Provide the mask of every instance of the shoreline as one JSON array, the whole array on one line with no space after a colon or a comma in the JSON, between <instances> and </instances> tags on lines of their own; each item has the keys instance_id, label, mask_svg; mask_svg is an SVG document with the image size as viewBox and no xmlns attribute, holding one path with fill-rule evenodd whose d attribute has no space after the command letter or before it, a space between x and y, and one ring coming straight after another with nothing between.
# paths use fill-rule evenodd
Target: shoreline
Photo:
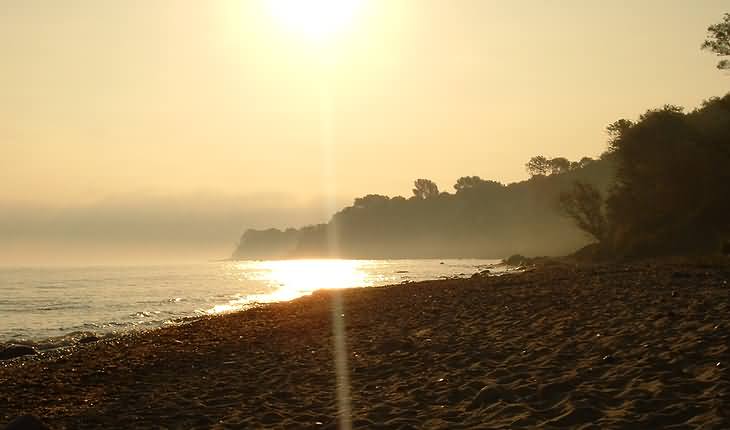
<instances>
[{"instance_id":1,"label":"shoreline","mask_svg":"<svg viewBox=\"0 0 730 430\"><path fill-rule=\"evenodd\" d=\"M577 266L559 263L512 275L415 282L384 287L318 291L311 295L223 315L205 316L184 324L123 335L57 352L0 363L0 426L21 414L37 415L52 428L150 427L201 428L337 428L331 304L340 295L343 303L353 421L354 428L451 428L570 427L601 428L666 427L672 424L727 429L730 421L721 405L730 403L730 340L729 265L716 263L675 263L649 262L621 265Z\"/></svg>"},{"instance_id":2,"label":"shoreline","mask_svg":"<svg viewBox=\"0 0 730 430\"><path fill-rule=\"evenodd\" d=\"M204 269L190 269L178 265L164 266L132 266L128 272L118 272L105 268L99 272L88 309L67 313L62 321L58 319L55 312L45 312L44 308L36 309L33 300L11 300L1 308L9 309L8 319L9 327L1 326L5 318L0 318L0 351L6 346L15 344L28 345L42 350L71 344L86 336L100 337L137 330L145 330L177 323L188 318L197 318L204 315L245 309L255 302L267 302L289 300L301 294L309 294L309 284L316 287L316 271L303 267L311 279L300 283L298 273L300 261L292 260L279 267L279 262L243 262L244 266L222 267L199 265ZM422 280L437 279L439 274L468 276L485 268L501 270L507 267L494 260L463 260L465 267L460 268L462 260L436 260L422 264L415 260L396 261L392 260L333 260L334 264L346 261L354 265L363 286L377 286L400 283L403 279ZM191 297L183 288L167 293L161 289L154 290L149 299L141 289L128 297L124 295L115 300L127 311L123 313L95 305L97 299L104 303L107 278L103 275L107 271L110 279L119 278L118 283L131 273L135 276L147 276L150 268L159 268L167 271L172 279L188 272L194 276L203 275L214 279L200 280L197 296ZM230 270L240 271L243 277L239 286L215 277ZM31 325L24 323L18 309L27 309L35 323ZM60 295L52 305L63 310L67 304ZM64 277L65 273L54 269L47 277L51 279ZM17 282L32 282L32 273L17 278ZM325 279L318 287L334 286L333 280ZM358 287L349 278L346 282L346 287ZM219 295L218 284L223 284L224 293ZM68 267L72 271L84 270L79 267ZM288 286L292 286L292 293L284 292ZM316 261L317 266L329 264ZM294 263L291 268L285 265L290 262ZM72 282L71 288L79 287ZM129 306L136 301L141 303ZM216 296L212 301L207 299Z\"/></svg>"},{"instance_id":3,"label":"shoreline","mask_svg":"<svg viewBox=\"0 0 730 430\"><path fill-rule=\"evenodd\" d=\"M236 309L217 312L200 312L196 311L186 316L179 316L162 322L158 325L140 326L131 325L110 331L102 330L77 330L49 337L32 337L0 339L0 352L5 347L15 345L32 347L39 353L55 350L75 347L86 338L107 339L138 333L144 333L172 326L191 323L203 318L231 313L242 312L254 307L258 307L272 303L287 302L301 297L276 301L253 301L239 305ZM426 280L430 281L452 279L466 279L472 276L480 276L486 273L490 276L501 276L506 274L517 273L524 270L524 267L495 261L494 263L486 264L482 267L475 266L476 272L450 276L445 275ZM397 283L382 285L361 286L356 288L377 288L419 281L405 280ZM409 273L406 271L398 271L394 273Z\"/></svg>"}]
</instances>

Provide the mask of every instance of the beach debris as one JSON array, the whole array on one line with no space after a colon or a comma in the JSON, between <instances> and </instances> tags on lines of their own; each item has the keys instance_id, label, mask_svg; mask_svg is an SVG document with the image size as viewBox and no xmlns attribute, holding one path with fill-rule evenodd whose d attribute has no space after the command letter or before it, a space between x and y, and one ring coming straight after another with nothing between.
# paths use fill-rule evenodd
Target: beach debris
<instances>
[{"instance_id":1,"label":"beach debris","mask_svg":"<svg viewBox=\"0 0 730 430\"><path fill-rule=\"evenodd\" d=\"M23 356L30 355L36 355L37 351L33 347L26 345L11 344L0 351L0 360L7 360Z\"/></svg>"},{"instance_id":2,"label":"beach debris","mask_svg":"<svg viewBox=\"0 0 730 430\"><path fill-rule=\"evenodd\" d=\"M605 355L602 360L605 362L611 363L616 361L615 357L609 354L610 355Z\"/></svg>"},{"instance_id":3,"label":"beach debris","mask_svg":"<svg viewBox=\"0 0 730 430\"><path fill-rule=\"evenodd\" d=\"M94 335L91 335L81 338L79 341L80 344L85 344L92 343L96 342L100 340L100 338Z\"/></svg>"},{"instance_id":4,"label":"beach debris","mask_svg":"<svg viewBox=\"0 0 730 430\"><path fill-rule=\"evenodd\" d=\"M33 416L25 415L27 416L20 416L9 422L5 429L6 430L49 430L49 428L37 418Z\"/></svg>"}]
</instances>

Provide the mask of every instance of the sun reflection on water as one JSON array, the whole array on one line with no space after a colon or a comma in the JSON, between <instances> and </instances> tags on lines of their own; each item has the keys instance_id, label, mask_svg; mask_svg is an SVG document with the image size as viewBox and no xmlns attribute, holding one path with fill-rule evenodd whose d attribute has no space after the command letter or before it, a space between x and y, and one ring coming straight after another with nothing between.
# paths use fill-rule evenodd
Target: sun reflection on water
<instances>
[{"instance_id":1,"label":"sun reflection on water","mask_svg":"<svg viewBox=\"0 0 730 430\"><path fill-rule=\"evenodd\" d=\"M245 275L245 279L262 282L269 286L273 291L241 297L226 304L217 305L208 311L209 314L222 313L240 309L247 304L256 303L266 303L291 300L311 293L320 289L338 289L373 286L373 281L365 270L372 262L360 260L321 259L323 260L286 260L237 263L234 267Z\"/></svg>"}]
</instances>

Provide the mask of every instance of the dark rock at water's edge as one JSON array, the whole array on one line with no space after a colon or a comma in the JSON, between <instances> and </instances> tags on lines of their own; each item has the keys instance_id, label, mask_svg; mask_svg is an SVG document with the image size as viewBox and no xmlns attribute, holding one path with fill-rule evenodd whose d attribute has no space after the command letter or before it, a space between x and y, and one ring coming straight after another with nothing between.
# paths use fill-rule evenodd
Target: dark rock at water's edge
<instances>
[{"instance_id":1,"label":"dark rock at water's edge","mask_svg":"<svg viewBox=\"0 0 730 430\"><path fill-rule=\"evenodd\" d=\"M487 269L474 273L471 277L473 279L478 279L478 278L490 276L492 274L491 270Z\"/></svg>"},{"instance_id":2,"label":"dark rock at water's edge","mask_svg":"<svg viewBox=\"0 0 730 430\"><path fill-rule=\"evenodd\" d=\"M0 360L7 360L23 356L30 355L36 355L37 351L33 347L25 345L16 345L12 344L14 345L9 345L0 350Z\"/></svg>"},{"instance_id":3,"label":"dark rock at water's edge","mask_svg":"<svg viewBox=\"0 0 730 430\"><path fill-rule=\"evenodd\" d=\"M37 418L33 416L26 416L28 415L18 417L11 421L5 428L5 430L50 430L47 426Z\"/></svg>"},{"instance_id":4,"label":"dark rock at water's edge","mask_svg":"<svg viewBox=\"0 0 730 430\"><path fill-rule=\"evenodd\" d=\"M512 266L519 266L524 265L528 258L524 256L519 254L514 254L516 255L512 255L506 259L503 260L503 263Z\"/></svg>"},{"instance_id":5,"label":"dark rock at water's edge","mask_svg":"<svg viewBox=\"0 0 730 430\"><path fill-rule=\"evenodd\" d=\"M100 340L99 337L92 335L81 338L79 341L80 344L85 344L92 343L96 342Z\"/></svg>"}]
</instances>

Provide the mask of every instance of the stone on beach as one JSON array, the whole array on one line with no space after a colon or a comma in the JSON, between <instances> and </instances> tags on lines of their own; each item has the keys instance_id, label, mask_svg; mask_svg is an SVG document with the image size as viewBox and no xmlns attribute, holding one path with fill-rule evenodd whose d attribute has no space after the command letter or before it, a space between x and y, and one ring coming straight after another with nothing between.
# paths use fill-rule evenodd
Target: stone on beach
<instances>
[{"instance_id":1,"label":"stone on beach","mask_svg":"<svg viewBox=\"0 0 730 430\"><path fill-rule=\"evenodd\" d=\"M20 345L12 344L0 350L0 360L7 360L23 356L30 355L36 355L37 351L33 347L26 345Z\"/></svg>"}]
</instances>

